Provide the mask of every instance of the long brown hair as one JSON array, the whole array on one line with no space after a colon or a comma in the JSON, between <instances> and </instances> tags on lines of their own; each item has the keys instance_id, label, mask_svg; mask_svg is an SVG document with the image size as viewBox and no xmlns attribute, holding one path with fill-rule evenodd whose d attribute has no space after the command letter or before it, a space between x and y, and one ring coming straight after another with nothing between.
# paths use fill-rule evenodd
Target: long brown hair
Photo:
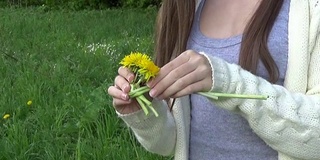
<instances>
[{"instance_id":1,"label":"long brown hair","mask_svg":"<svg viewBox=\"0 0 320 160\"><path fill-rule=\"evenodd\" d=\"M239 59L239 65L243 68L255 74L257 69L258 62L261 61L267 70L269 75L269 81L274 83L278 80L279 76L278 68L267 47L267 41L269 34L283 4L283 0L262 0L258 8L246 27L242 37ZM156 64L161 67L162 66L169 62L172 57L176 57L184 51L186 50L187 41L190 33L195 12L196 0L164 0L158 14L156 29L155 42Z\"/></svg>"}]
</instances>

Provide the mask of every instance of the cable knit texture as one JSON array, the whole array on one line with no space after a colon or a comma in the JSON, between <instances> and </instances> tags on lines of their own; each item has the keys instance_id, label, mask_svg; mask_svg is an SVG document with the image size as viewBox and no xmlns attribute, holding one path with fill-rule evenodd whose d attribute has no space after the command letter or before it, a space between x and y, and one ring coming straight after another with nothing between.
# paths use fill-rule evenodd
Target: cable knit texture
<instances>
[{"instance_id":1,"label":"cable knit texture","mask_svg":"<svg viewBox=\"0 0 320 160\"><path fill-rule=\"evenodd\" d=\"M291 0L289 17L288 36L289 44L288 64L284 87L275 85L244 70L236 64L230 64L223 60L216 57L206 56L211 64L213 77L213 91L226 93L249 94L261 94L270 96L267 100L237 99L230 99L212 100L219 107L232 111L237 112L245 117L254 131L271 147L279 152L279 160L297 160L304 159L313 160L320 159L320 67L320 4L319 0ZM160 117L155 117L153 114L146 116L140 111L127 115L118 114L127 124L133 131L139 141L145 148L151 152L163 155L167 155L174 154L176 160L188 160L189 136L190 114L190 104L189 95L176 100L171 114L165 102L161 101L153 100L153 104L158 112Z\"/></svg>"}]
</instances>

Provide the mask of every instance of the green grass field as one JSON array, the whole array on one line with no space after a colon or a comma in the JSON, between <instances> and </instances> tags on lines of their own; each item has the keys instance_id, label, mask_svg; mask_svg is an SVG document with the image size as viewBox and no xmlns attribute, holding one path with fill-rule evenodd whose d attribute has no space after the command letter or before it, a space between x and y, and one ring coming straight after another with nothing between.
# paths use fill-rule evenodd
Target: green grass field
<instances>
[{"instance_id":1,"label":"green grass field","mask_svg":"<svg viewBox=\"0 0 320 160\"><path fill-rule=\"evenodd\" d=\"M142 10L114 10L69 12L71 11L52 11L46 12L40 8L29 8L27 9L0 9L0 112L0 160L16 159L21 160L62 160L66 159L89 160L159 160L172 159L168 157L160 157L147 152L138 144L133 135L123 122L119 119L111 105L111 99L106 93L107 86L112 85L121 58L132 51L139 51L152 54L152 35L156 13L156 9ZM6 119L2 119L5 114L11 115ZM26 102L32 101L31 105Z\"/></svg>"}]
</instances>

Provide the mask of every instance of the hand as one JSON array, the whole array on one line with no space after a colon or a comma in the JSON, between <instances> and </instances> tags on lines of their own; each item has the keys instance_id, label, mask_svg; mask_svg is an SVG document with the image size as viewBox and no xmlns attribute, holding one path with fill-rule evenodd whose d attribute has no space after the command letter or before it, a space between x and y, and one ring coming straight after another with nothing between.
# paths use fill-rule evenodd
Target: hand
<instances>
[{"instance_id":1,"label":"hand","mask_svg":"<svg viewBox=\"0 0 320 160\"><path fill-rule=\"evenodd\" d=\"M147 84L151 89L149 93L151 97L159 99L175 98L194 93L200 91L210 91L212 84L212 73L210 64L206 57L196 52L191 50L187 50L180 55L176 58L161 68L159 74L152 80Z\"/></svg>"},{"instance_id":2,"label":"hand","mask_svg":"<svg viewBox=\"0 0 320 160\"><path fill-rule=\"evenodd\" d=\"M115 85L108 88L108 94L113 97L113 105L114 107L119 113L124 114L128 114L140 110L140 106L139 105L135 99L130 99L129 95L130 89L131 89L130 84L134 79L135 75L125 67L120 67L118 70L118 76L116 76L115 81L114 80Z\"/></svg>"}]
</instances>

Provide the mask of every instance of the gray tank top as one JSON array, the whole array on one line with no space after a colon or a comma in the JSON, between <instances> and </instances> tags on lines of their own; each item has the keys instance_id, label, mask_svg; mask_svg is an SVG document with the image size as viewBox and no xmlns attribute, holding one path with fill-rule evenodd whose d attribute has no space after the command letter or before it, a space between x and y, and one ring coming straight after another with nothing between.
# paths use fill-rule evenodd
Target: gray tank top
<instances>
[{"instance_id":1,"label":"gray tank top","mask_svg":"<svg viewBox=\"0 0 320 160\"><path fill-rule=\"evenodd\" d=\"M191 96L191 105L192 103L191 114L190 143L190 149L189 156L191 160L277 160L277 152L271 148L261 139L255 134L249 126L247 121L239 115L219 108L215 106L204 97L195 94ZM222 39L215 39L206 37L201 33L199 25L200 15L204 2L202 1L196 14L192 30L188 42L187 48L200 52L203 51L208 54L216 56L226 60L230 63L238 63L238 59L240 46L242 35L235 36L230 38ZM269 49L280 71L280 78L277 84L282 85L284 80L287 65L288 45L288 19L290 0L284 0L284 4L270 34L268 41ZM265 68L262 64L258 65L257 75L268 79L268 74Z\"/></svg>"}]
</instances>

